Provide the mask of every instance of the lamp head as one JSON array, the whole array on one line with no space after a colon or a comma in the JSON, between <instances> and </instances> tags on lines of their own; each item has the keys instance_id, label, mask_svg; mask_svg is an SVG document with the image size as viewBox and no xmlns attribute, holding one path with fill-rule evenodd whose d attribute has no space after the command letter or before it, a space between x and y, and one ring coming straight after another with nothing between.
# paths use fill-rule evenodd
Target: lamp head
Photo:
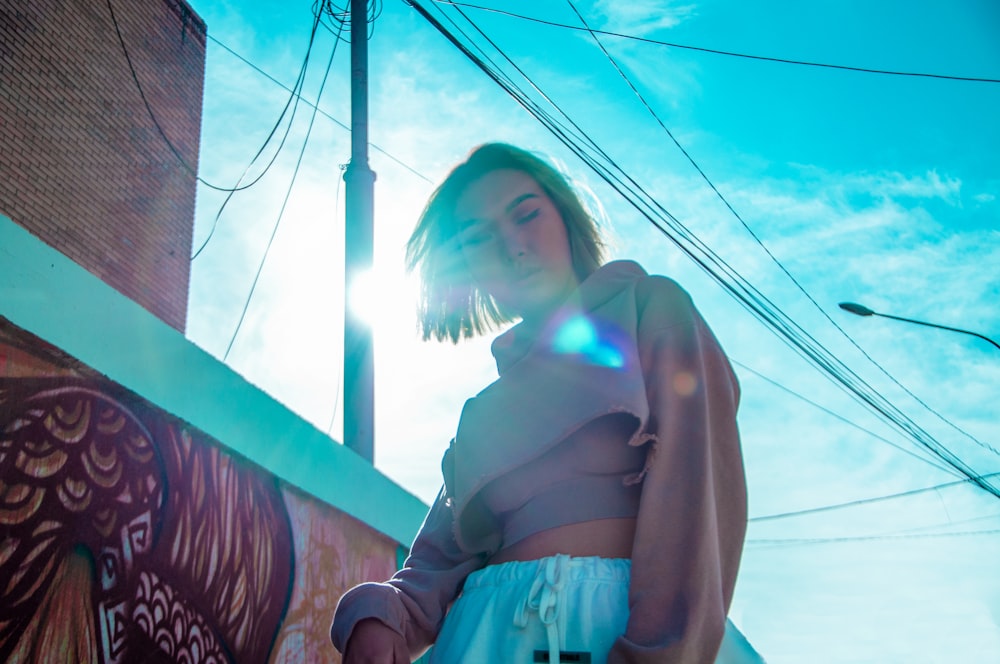
<instances>
[{"instance_id":1,"label":"lamp head","mask_svg":"<svg viewBox=\"0 0 1000 664\"><path fill-rule=\"evenodd\" d=\"M861 316L870 316L875 314L874 311L860 304L848 302L842 302L837 306L851 313Z\"/></svg>"}]
</instances>

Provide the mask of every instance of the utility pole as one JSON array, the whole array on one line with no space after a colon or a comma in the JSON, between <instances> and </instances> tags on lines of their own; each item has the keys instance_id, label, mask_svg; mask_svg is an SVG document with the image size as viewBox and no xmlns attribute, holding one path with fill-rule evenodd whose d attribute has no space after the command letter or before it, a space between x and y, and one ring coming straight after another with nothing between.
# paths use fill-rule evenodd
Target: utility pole
<instances>
[{"instance_id":1,"label":"utility pole","mask_svg":"<svg viewBox=\"0 0 1000 664\"><path fill-rule=\"evenodd\" d=\"M367 0L350 0L351 75L351 160L344 174L345 185L345 307L344 330L344 444L369 462L374 463L374 360L371 328L356 312L357 307L351 307L351 297L372 295L351 292L359 277L371 269L373 264L373 194L375 175L368 164L368 49Z\"/></svg>"}]
</instances>

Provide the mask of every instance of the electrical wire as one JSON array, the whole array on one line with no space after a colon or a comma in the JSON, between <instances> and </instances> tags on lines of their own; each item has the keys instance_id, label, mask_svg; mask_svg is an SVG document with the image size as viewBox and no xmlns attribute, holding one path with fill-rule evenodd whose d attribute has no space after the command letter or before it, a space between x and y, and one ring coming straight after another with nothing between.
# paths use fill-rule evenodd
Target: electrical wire
<instances>
[{"instance_id":1,"label":"electrical wire","mask_svg":"<svg viewBox=\"0 0 1000 664\"><path fill-rule=\"evenodd\" d=\"M1000 531L993 529L956 531L952 529L961 526L967 526L974 523L991 522L1000 519L1000 513L994 513L955 521L948 517L948 522L914 527L893 532L874 535L827 537L762 539L752 538L745 541L765 545L788 545L880 540L896 540L972 536L993 534Z\"/></svg>"},{"instance_id":2,"label":"electrical wire","mask_svg":"<svg viewBox=\"0 0 1000 664\"><path fill-rule=\"evenodd\" d=\"M948 488L969 484L972 479L964 479L921 488L908 490L901 492L874 497L850 501L818 507L748 518L748 522L764 522L845 509L859 506L900 499ZM983 480L1000 476L1000 471L980 476Z\"/></svg>"},{"instance_id":3,"label":"electrical wire","mask_svg":"<svg viewBox=\"0 0 1000 664\"><path fill-rule=\"evenodd\" d=\"M586 30L602 35L680 49L738 58L784 64L841 70L871 74L948 80L966 82L991 83L1000 83L1000 79L990 78L889 70L796 60L784 58L754 55L669 42L611 31L599 30L592 31L581 27L524 15L504 10L448 0L430 0L437 4L468 8L507 16L531 22L574 31Z\"/></svg>"},{"instance_id":4,"label":"electrical wire","mask_svg":"<svg viewBox=\"0 0 1000 664\"><path fill-rule=\"evenodd\" d=\"M349 1L342 5L331 0L317 0L313 6L314 13L322 17L327 17L334 25L328 25L325 21L321 21L325 28L332 33L336 31L341 33L341 40L350 44L352 14ZM382 13L383 5L382 0L367 0L366 5L366 22L369 27L367 38L371 39L373 35L375 22Z\"/></svg>"},{"instance_id":5,"label":"electrical wire","mask_svg":"<svg viewBox=\"0 0 1000 664\"><path fill-rule=\"evenodd\" d=\"M912 450L908 449L893 441L870 430L831 410L759 372L733 358L729 358L732 364L740 367L776 387L831 416L852 427L867 434L872 437L883 442L916 459L934 466L943 471L948 472L947 466L932 457L925 457Z\"/></svg>"},{"instance_id":6,"label":"electrical wire","mask_svg":"<svg viewBox=\"0 0 1000 664\"><path fill-rule=\"evenodd\" d=\"M200 176L187 162L169 138L157 119L147 98L125 43L111 0L107 0L110 16L135 85L149 117L161 138L186 172L204 186L227 194L215 216L206 238L192 254L189 260L193 261L203 252L214 235L222 214L234 193L251 188L261 180L275 162L282 149L290 131L296 112L298 103L302 101L317 110L317 106L304 99L301 94L310 55L314 45L317 28L325 14L333 15L332 2L325 0L314 4L314 20L305 57L294 87L289 88L211 35L206 36L291 94L270 132L233 187L225 187L211 183ZM270 159L258 175L244 184L249 171L261 156L276 134L291 106L292 112L283 136ZM369 145L413 174L429 183L434 182L376 144ZM371 16L369 20L373 22L382 11L381 0L370 0ZM323 110L319 112L349 132L351 128ZM349 27L349 20L344 24Z\"/></svg>"},{"instance_id":7,"label":"electrical wire","mask_svg":"<svg viewBox=\"0 0 1000 664\"><path fill-rule=\"evenodd\" d=\"M279 116L268 135L256 153L249 162L237 182L236 188L230 190L220 206L214 218L208 234L200 246L192 255L190 261L195 260L203 251L214 236L224 210L235 193L246 189L254 185L262 179L276 161L278 156L281 152L290 133L298 108L309 62L315 43L315 39L318 26L318 17L314 17L307 49L293 89L288 90L290 94ZM288 113L290 107L291 111L287 125L277 148L266 165L256 177L246 185L241 184L253 165L262 154L273 138Z\"/></svg>"},{"instance_id":8,"label":"electrical wire","mask_svg":"<svg viewBox=\"0 0 1000 664\"><path fill-rule=\"evenodd\" d=\"M240 187L233 188L212 184L203 178L189 165L184 157L169 138L157 119L155 114L146 96L125 43L111 0L106 0L112 22L121 48L135 85L148 115L159 135L183 169L198 182L211 189L223 192L231 192L240 190ZM241 188L248 188L252 183Z\"/></svg>"},{"instance_id":9,"label":"electrical wire","mask_svg":"<svg viewBox=\"0 0 1000 664\"><path fill-rule=\"evenodd\" d=\"M337 381L333 401L333 407L329 423L327 429L327 433L332 439L333 435L333 429L336 418L338 405L343 381L343 370L337 373ZM335 194L334 211L338 218L341 218L339 214L339 198L341 187L341 183L343 180L343 174L346 170L348 164L340 164L341 177L337 177L337 185Z\"/></svg>"},{"instance_id":10,"label":"electrical wire","mask_svg":"<svg viewBox=\"0 0 1000 664\"><path fill-rule=\"evenodd\" d=\"M275 162L286 140L292 124L300 95L294 91L286 104L273 128L259 150L250 161L234 187L224 187L212 184L197 174L172 143L159 123L145 94L130 56L112 5L111 0L107 0L110 15L123 53L135 84L148 115L160 136L184 170L194 177L196 181L211 189L228 193L216 214L207 237L189 259L192 261L200 255L214 235L219 221L224 210L234 193L248 189L261 180ZM243 183L251 167L261 155L276 133L293 100L295 104L285 132L277 148L268 163L257 176L247 183ZM313 45L316 31L316 23L311 33L306 56L296 84L297 90L304 81L304 74Z\"/></svg>"},{"instance_id":11,"label":"electrical wire","mask_svg":"<svg viewBox=\"0 0 1000 664\"><path fill-rule=\"evenodd\" d=\"M786 341L792 349L822 370L824 374L858 400L947 464L985 490L1000 497L1000 490L984 480L946 447L942 445L858 376L800 327L688 230L654 198L647 193L574 123L571 118L536 85L461 9L456 9L543 98L585 137L583 146L572 141L570 135L527 95L515 85L508 85L504 78L451 33L416 0L407 0L409 4L469 59L533 115L576 155L690 258L749 311ZM466 40L473 41L463 32Z\"/></svg>"},{"instance_id":12,"label":"electrical wire","mask_svg":"<svg viewBox=\"0 0 1000 664\"><path fill-rule=\"evenodd\" d=\"M297 177L302 161L314 124L318 109L314 107L306 134L288 187L277 218L254 278L249 292L245 300L240 317L225 351L222 361L226 361L244 321L253 295L257 286L263 268L279 227ZM338 31L317 97L318 101L321 97L324 89L340 42L340 34Z\"/></svg>"},{"instance_id":13,"label":"electrical wire","mask_svg":"<svg viewBox=\"0 0 1000 664\"><path fill-rule=\"evenodd\" d=\"M715 185L704 170L671 131L601 41L572 0L565 0L617 73L622 78L639 101L726 208L749 234L756 244L760 246L769 258L832 326L888 378L928 411L960 433L964 435L981 447L999 456L1000 451L974 437L933 408L899 381L852 338L829 314L774 254Z\"/></svg>"},{"instance_id":14,"label":"electrical wire","mask_svg":"<svg viewBox=\"0 0 1000 664\"><path fill-rule=\"evenodd\" d=\"M936 539L954 537L965 537L995 535L1000 535L1000 529L936 533L857 536L832 537L826 538L787 538L765 539L750 538L745 540L745 546L764 547L799 545L832 544L843 543L921 539Z\"/></svg>"},{"instance_id":15,"label":"electrical wire","mask_svg":"<svg viewBox=\"0 0 1000 664\"><path fill-rule=\"evenodd\" d=\"M675 232L680 231L687 239L692 240L696 243L701 245L701 248L706 251L709 256L718 266L730 271L732 276L734 276L740 280L745 281L739 274L734 271L723 261L716 256L714 254L707 246L700 242L696 237L692 235L674 217L654 200L653 203L655 203L670 220L674 225ZM535 90L545 98L547 102L557 109L563 115L568 118L562 110L537 87L531 80L496 44L470 19L460 10L457 12L462 15L480 34L488 42L529 82ZM695 256L683 246L663 228L647 215L646 216L650 221L654 221L654 225L658 227L669 238L683 250L697 263L704 268L722 285L726 286L727 285L720 281L717 274L713 272L711 268L698 260L699 259ZM750 295L750 300L759 305L766 303L767 307L764 308L766 309L770 306L770 313L774 314L778 314L786 320L794 325L794 321L792 321L785 316L783 312L776 308L764 297L751 286L747 283L753 291ZM508 92L512 94L523 105L539 119L546 123L543 118L548 117L538 106L531 103L530 100L525 99L523 93L519 98L516 93L508 89ZM940 456L944 453L944 456L950 456L953 458L948 462L956 461L960 462L960 460L955 457L946 449L931 438L924 446ZM852 386L848 383L843 381L846 379L843 373L837 374L835 367L823 366L820 362L821 368L825 369L830 376L839 376L844 386L850 388L850 391L861 396L865 396L857 390L857 386ZM760 311L755 311L751 305L748 308L765 323L771 325L771 323L778 322L784 324L784 321L772 319L769 320L765 317L761 317ZM803 353L798 349L802 347L793 346L805 359L810 360L817 364L820 358L816 357L815 354ZM822 348L815 339L805 333L805 337L814 344L820 348ZM452 20L448 19L463 35L467 40L472 41ZM640 186L623 172L623 173L629 180L633 186L641 190ZM597 172L603 176L599 167L593 163L590 163L591 167ZM799 334L795 330L787 327L783 330L787 333ZM628 200L634 204L635 202L628 198L626 194L619 189L619 192ZM962 474L971 477L975 475L968 469L969 472L963 472ZM585 162L588 160L576 150L574 149ZM873 404L864 400L861 401L870 407L873 405ZM751 301L743 300L744 306L748 306ZM590 143L596 147L592 140L584 135L584 136ZM737 299L741 299L738 293L732 291L732 294L736 295ZM602 152L603 156L613 163L607 155ZM495 63L490 60L491 64L495 67ZM566 144L565 137L562 137L564 143ZM794 341L793 337L788 337L790 340ZM796 324L795 328L801 330ZM568 144L567 144L567 147L574 148ZM558 129L554 133L559 134ZM896 409L901 416L902 413ZM569 121L572 125L572 120ZM599 152L601 150L597 148ZM648 195L643 192L644 195Z\"/></svg>"},{"instance_id":16,"label":"electrical wire","mask_svg":"<svg viewBox=\"0 0 1000 664\"><path fill-rule=\"evenodd\" d=\"M266 78L283 89L290 93L299 95L294 89L287 86L245 57L209 33L208 38ZM369 147L385 156L417 177L430 184L434 184L433 180L415 169L375 143L369 142ZM312 108L317 109L319 113L344 130L350 131L350 126L345 123L307 99L300 97L301 102Z\"/></svg>"}]
</instances>

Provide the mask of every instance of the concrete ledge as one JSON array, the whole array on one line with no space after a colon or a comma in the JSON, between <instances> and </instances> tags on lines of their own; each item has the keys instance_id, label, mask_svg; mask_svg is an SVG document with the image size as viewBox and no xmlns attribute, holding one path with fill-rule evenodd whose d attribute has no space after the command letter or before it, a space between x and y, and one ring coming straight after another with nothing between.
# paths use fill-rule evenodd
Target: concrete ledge
<instances>
[{"instance_id":1,"label":"concrete ledge","mask_svg":"<svg viewBox=\"0 0 1000 664\"><path fill-rule=\"evenodd\" d=\"M195 345L178 332L21 227L0 214L0 315L19 327L57 347L93 369L209 435L234 452L254 462L281 478L408 546L422 522L427 506L361 459Z\"/></svg>"}]
</instances>

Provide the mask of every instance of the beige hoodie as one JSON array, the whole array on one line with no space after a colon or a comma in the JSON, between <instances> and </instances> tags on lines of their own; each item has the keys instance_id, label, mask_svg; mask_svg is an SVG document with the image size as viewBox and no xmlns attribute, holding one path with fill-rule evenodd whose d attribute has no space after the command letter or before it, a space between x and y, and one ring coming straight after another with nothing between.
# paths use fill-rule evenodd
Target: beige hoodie
<instances>
[{"instance_id":1,"label":"beige hoodie","mask_svg":"<svg viewBox=\"0 0 1000 664\"><path fill-rule=\"evenodd\" d=\"M611 650L608 662L712 663L720 645L737 573L746 525L745 481L736 420L739 389L729 363L686 293L671 279L649 275L633 261L615 261L595 271L539 331L519 324L493 341L500 378L466 403L455 439L443 462L446 486L428 514L403 569L385 584L364 584L349 591L339 603L330 636L341 651L356 622L374 616L405 637L414 657L433 642L449 604L456 598L467 575L483 566L502 545L500 525L483 505L479 490L509 470L532 462L587 422L608 413L629 413L636 423L629 445L647 445L645 468L626 482L643 483L633 550L628 628Z\"/></svg>"}]
</instances>

